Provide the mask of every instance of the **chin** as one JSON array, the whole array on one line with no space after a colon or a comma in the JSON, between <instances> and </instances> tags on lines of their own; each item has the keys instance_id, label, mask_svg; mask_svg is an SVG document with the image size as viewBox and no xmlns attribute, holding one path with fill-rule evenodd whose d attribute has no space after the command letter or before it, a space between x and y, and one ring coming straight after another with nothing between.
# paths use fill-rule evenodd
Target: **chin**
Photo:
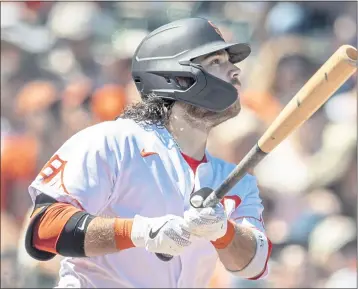
<instances>
[{"instance_id":1,"label":"chin","mask_svg":"<svg viewBox=\"0 0 358 289\"><path fill-rule=\"evenodd\" d=\"M223 111L218 113L213 113L209 116L208 114L207 119L208 120L206 121L211 122L212 126L214 127L237 116L240 112L241 110L241 106L239 96L238 98L230 107Z\"/></svg>"},{"instance_id":2,"label":"chin","mask_svg":"<svg viewBox=\"0 0 358 289\"><path fill-rule=\"evenodd\" d=\"M221 112L214 112L195 107L188 104L182 104L185 108L187 118L198 127L212 128L230 119L236 117L240 113L241 109L240 98L238 94L236 101L229 107L225 110Z\"/></svg>"}]
</instances>

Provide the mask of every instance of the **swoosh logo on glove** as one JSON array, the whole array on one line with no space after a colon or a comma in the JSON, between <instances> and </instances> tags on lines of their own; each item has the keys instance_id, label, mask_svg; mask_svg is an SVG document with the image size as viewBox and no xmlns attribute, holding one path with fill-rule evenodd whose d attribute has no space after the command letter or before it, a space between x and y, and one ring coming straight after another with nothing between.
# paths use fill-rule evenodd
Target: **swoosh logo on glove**
<instances>
[{"instance_id":1,"label":"swoosh logo on glove","mask_svg":"<svg viewBox=\"0 0 358 289\"><path fill-rule=\"evenodd\" d=\"M159 232L166 224L167 223L169 222L167 220L164 224L155 231L153 232L151 227L151 229L149 233L149 237L152 239L153 239L157 236Z\"/></svg>"}]
</instances>

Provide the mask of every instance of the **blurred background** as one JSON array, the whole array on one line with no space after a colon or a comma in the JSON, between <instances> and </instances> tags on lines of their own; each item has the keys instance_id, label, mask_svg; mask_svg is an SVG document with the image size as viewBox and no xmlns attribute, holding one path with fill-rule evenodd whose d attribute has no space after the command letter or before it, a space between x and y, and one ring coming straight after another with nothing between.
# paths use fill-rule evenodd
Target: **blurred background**
<instances>
[{"instance_id":1,"label":"blurred background","mask_svg":"<svg viewBox=\"0 0 358 289\"><path fill-rule=\"evenodd\" d=\"M48 262L38 262L27 255L22 243L31 203L27 187L54 152L73 134L90 125L115 118L126 105L140 100L131 78L130 70L131 58L136 47L146 34L159 26L176 19L195 16L205 17L216 23L227 41L239 41L251 43L252 55L238 66L242 69L243 92L241 96L243 109L239 116L217 127L210 136L208 148L211 153L235 164L245 155L280 111L311 76L343 43L357 46L357 2L130 2L1 2L1 7L1 286L49 288L57 283L60 256ZM265 209L264 216L267 233L274 244L268 279L260 281L247 281L230 276L219 264L209 285L213 288L319 288L353 288L357 286L357 126L357 73L336 92L334 96L299 129L270 154L252 173L257 176Z\"/></svg>"}]
</instances>

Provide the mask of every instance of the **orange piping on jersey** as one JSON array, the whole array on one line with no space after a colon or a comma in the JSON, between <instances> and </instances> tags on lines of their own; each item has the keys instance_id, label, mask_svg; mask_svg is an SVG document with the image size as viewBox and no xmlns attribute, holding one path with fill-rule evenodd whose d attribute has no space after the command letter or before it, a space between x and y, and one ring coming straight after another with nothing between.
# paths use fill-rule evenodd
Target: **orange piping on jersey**
<instances>
[{"instance_id":1,"label":"orange piping on jersey","mask_svg":"<svg viewBox=\"0 0 358 289\"><path fill-rule=\"evenodd\" d=\"M79 202L75 199L72 200L73 202L74 203L81 209L79 210L86 211L84 209Z\"/></svg>"},{"instance_id":2,"label":"orange piping on jersey","mask_svg":"<svg viewBox=\"0 0 358 289\"><path fill-rule=\"evenodd\" d=\"M73 215L81 210L77 208L70 204L62 203L55 203L47 208L43 215L35 225L33 235L33 244L36 249L57 254L56 248L58 240L65 226L68 221Z\"/></svg>"}]
</instances>

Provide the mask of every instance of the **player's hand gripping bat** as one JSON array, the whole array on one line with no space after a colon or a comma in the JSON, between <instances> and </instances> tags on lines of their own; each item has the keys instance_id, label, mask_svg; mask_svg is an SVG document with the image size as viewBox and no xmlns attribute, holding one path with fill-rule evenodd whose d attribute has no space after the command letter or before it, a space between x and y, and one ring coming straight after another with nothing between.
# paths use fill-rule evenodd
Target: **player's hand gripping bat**
<instances>
[{"instance_id":1,"label":"player's hand gripping bat","mask_svg":"<svg viewBox=\"0 0 358 289\"><path fill-rule=\"evenodd\" d=\"M284 139L309 118L345 83L348 78L352 76L357 69L357 49L352 46L346 45L342 45L320 68L296 94L284 108L259 140L257 144L252 148L231 173L220 185L216 190L206 187L202 188L198 191L193 193L190 200L192 206L196 208L214 206L240 181L249 170L254 168L263 158L281 143ZM170 261L170 256L157 254L162 261Z\"/></svg>"}]
</instances>

